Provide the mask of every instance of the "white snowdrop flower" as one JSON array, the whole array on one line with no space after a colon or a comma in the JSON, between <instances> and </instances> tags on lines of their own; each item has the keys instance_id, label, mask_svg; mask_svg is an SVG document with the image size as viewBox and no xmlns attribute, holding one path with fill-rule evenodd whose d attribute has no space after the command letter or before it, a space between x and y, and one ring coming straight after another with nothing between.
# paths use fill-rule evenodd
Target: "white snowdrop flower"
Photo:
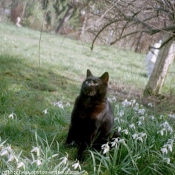
<instances>
[{"instance_id":1,"label":"white snowdrop flower","mask_svg":"<svg viewBox=\"0 0 175 175\"><path fill-rule=\"evenodd\" d=\"M62 101L59 101L57 104L58 107L63 109L64 108L63 105Z\"/></svg>"},{"instance_id":2,"label":"white snowdrop flower","mask_svg":"<svg viewBox=\"0 0 175 175\"><path fill-rule=\"evenodd\" d=\"M148 103L149 108L150 107L153 107L153 104L152 103Z\"/></svg>"},{"instance_id":3,"label":"white snowdrop flower","mask_svg":"<svg viewBox=\"0 0 175 175\"><path fill-rule=\"evenodd\" d=\"M68 161L68 157L66 156L59 159L63 161L61 162L65 165L66 165Z\"/></svg>"},{"instance_id":4,"label":"white snowdrop flower","mask_svg":"<svg viewBox=\"0 0 175 175\"><path fill-rule=\"evenodd\" d=\"M162 120L164 117L163 115L160 115L159 118L160 119Z\"/></svg>"},{"instance_id":5,"label":"white snowdrop flower","mask_svg":"<svg viewBox=\"0 0 175 175\"><path fill-rule=\"evenodd\" d=\"M172 152L172 144L167 144L167 146L170 152Z\"/></svg>"},{"instance_id":6,"label":"white snowdrop flower","mask_svg":"<svg viewBox=\"0 0 175 175\"><path fill-rule=\"evenodd\" d=\"M138 112L139 114L144 115L145 111L145 109L141 108L143 109L139 109Z\"/></svg>"},{"instance_id":7,"label":"white snowdrop flower","mask_svg":"<svg viewBox=\"0 0 175 175\"><path fill-rule=\"evenodd\" d=\"M165 127L163 128L169 127L169 123L166 121L163 123L159 125L161 126Z\"/></svg>"},{"instance_id":8,"label":"white snowdrop flower","mask_svg":"<svg viewBox=\"0 0 175 175\"><path fill-rule=\"evenodd\" d=\"M136 103L136 100L134 99L132 99L131 102L132 105Z\"/></svg>"},{"instance_id":9,"label":"white snowdrop flower","mask_svg":"<svg viewBox=\"0 0 175 175\"><path fill-rule=\"evenodd\" d=\"M78 161L71 166L75 169L79 168L81 171L81 165L80 167L79 161Z\"/></svg>"},{"instance_id":10,"label":"white snowdrop flower","mask_svg":"<svg viewBox=\"0 0 175 175\"><path fill-rule=\"evenodd\" d=\"M14 115L16 114L12 113L9 115L9 118L14 119Z\"/></svg>"},{"instance_id":11,"label":"white snowdrop flower","mask_svg":"<svg viewBox=\"0 0 175 175\"><path fill-rule=\"evenodd\" d=\"M13 162L11 161L16 160L17 163L18 161L18 160L16 156L12 153L8 156L8 162Z\"/></svg>"},{"instance_id":12,"label":"white snowdrop flower","mask_svg":"<svg viewBox=\"0 0 175 175\"><path fill-rule=\"evenodd\" d=\"M142 125L142 123L143 122L139 121L137 122L138 126Z\"/></svg>"},{"instance_id":13,"label":"white snowdrop flower","mask_svg":"<svg viewBox=\"0 0 175 175\"><path fill-rule=\"evenodd\" d=\"M112 102L112 99L108 97L109 98L107 98L109 102Z\"/></svg>"},{"instance_id":14,"label":"white snowdrop flower","mask_svg":"<svg viewBox=\"0 0 175 175\"><path fill-rule=\"evenodd\" d=\"M164 129L163 129L159 131L158 130L157 134L160 133L162 137L164 134Z\"/></svg>"},{"instance_id":15,"label":"white snowdrop flower","mask_svg":"<svg viewBox=\"0 0 175 175\"><path fill-rule=\"evenodd\" d=\"M121 118L124 114L124 111L122 110L118 113Z\"/></svg>"},{"instance_id":16,"label":"white snowdrop flower","mask_svg":"<svg viewBox=\"0 0 175 175\"><path fill-rule=\"evenodd\" d=\"M113 140L115 141L111 142L111 146L113 147L117 145L119 141L119 138L114 138Z\"/></svg>"},{"instance_id":17,"label":"white snowdrop flower","mask_svg":"<svg viewBox=\"0 0 175 175\"><path fill-rule=\"evenodd\" d=\"M112 100L115 101L116 101L116 97L113 97Z\"/></svg>"},{"instance_id":18,"label":"white snowdrop flower","mask_svg":"<svg viewBox=\"0 0 175 175\"><path fill-rule=\"evenodd\" d=\"M119 132L123 129L121 127L118 127L118 132Z\"/></svg>"},{"instance_id":19,"label":"white snowdrop flower","mask_svg":"<svg viewBox=\"0 0 175 175\"><path fill-rule=\"evenodd\" d=\"M168 131L170 131L171 134L173 131L172 127L170 126L166 129L168 129Z\"/></svg>"},{"instance_id":20,"label":"white snowdrop flower","mask_svg":"<svg viewBox=\"0 0 175 175\"><path fill-rule=\"evenodd\" d=\"M172 149L174 141L175 140L170 139L168 139L167 144L167 146L172 153Z\"/></svg>"},{"instance_id":21,"label":"white snowdrop flower","mask_svg":"<svg viewBox=\"0 0 175 175\"><path fill-rule=\"evenodd\" d=\"M171 133L173 132L173 129L172 128L166 120L165 122L159 125Z\"/></svg>"},{"instance_id":22,"label":"white snowdrop flower","mask_svg":"<svg viewBox=\"0 0 175 175\"><path fill-rule=\"evenodd\" d=\"M168 117L175 119L175 114L168 114Z\"/></svg>"},{"instance_id":23,"label":"white snowdrop flower","mask_svg":"<svg viewBox=\"0 0 175 175\"><path fill-rule=\"evenodd\" d=\"M132 137L134 140L137 139L138 135L138 133L137 135L136 133L132 135Z\"/></svg>"},{"instance_id":24,"label":"white snowdrop flower","mask_svg":"<svg viewBox=\"0 0 175 175\"><path fill-rule=\"evenodd\" d=\"M104 144L100 147L103 149L103 154L107 154L105 153L109 152L110 148L108 143Z\"/></svg>"},{"instance_id":25,"label":"white snowdrop flower","mask_svg":"<svg viewBox=\"0 0 175 175\"><path fill-rule=\"evenodd\" d=\"M25 169L25 165L24 162L19 162L21 163L18 163L17 167L18 169L21 168Z\"/></svg>"},{"instance_id":26,"label":"white snowdrop flower","mask_svg":"<svg viewBox=\"0 0 175 175\"><path fill-rule=\"evenodd\" d=\"M171 153L172 152L172 148L173 146L174 140L170 139L169 138L166 144L164 144L164 145L162 149L161 148L162 152L168 153L168 149Z\"/></svg>"},{"instance_id":27,"label":"white snowdrop flower","mask_svg":"<svg viewBox=\"0 0 175 175\"><path fill-rule=\"evenodd\" d=\"M32 148L31 153L34 152L36 152L37 156L41 155L40 154L40 149L37 147L33 147L33 150Z\"/></svg>"},{"instance_id":28,"label":"white snowdrop flower","mask_svg":"<svg viewBox=\"0 0 175 175\"><path fill-rule=\"evenodd\" d=\"M52 102L51 104L55 105L53 106L58 106L58 107L63 109L64 107L62 101L57 101L59 102Z\"/></svg>"},{"instance_id":29,"label":"white snowdrop flower","mask_svg":"<svg viewBox=\"0 0 175 175\"><path fill-rule=\"evenodd\" d=\"M142 137L137 137L136 140L140 140L143 144L143 140Z\"/></svg>"},{"instance_id":30,"label":"white snowdrop flower","mask_svg":"<svg viewBox=\"0 0 175 175\"><path fill-rule=\"evenodd\" d=\"M163 153L167 154L168 152L167 148L166 147L162 147L164 148L161 148L162 153L165 154Z\"/></svg>"},{"instance_id":31,"label":"white snowdrop flower","mask_svg":"<svg viewBox=\"0 0 175 175\"><path fill-rule=\"evenodd\" d=\"M170 164L170 158L163 158L164 161L168 164Z\"/></svg>"},{"instance_id":32,"label":"white snowdrop flower","mask_svg":"<svg viewBox=\"0 0 175 175\"><path fill-rule=\"evenodd\" d=\"M144 118L146 117L143 116L139 117L139 119L140 120L144 121L146 119Z\"/></svg>"},{"instance_id":33,"label":"white snowdrop flower","mask_svg":"<svg viewBox=\"0 0 175 175\"><path fill-rule=\"evenodd\" d=\"M4 148L10 153L13 153L13 151L11 147L12 146L8 146Z\"/></svg>"},{"instance_id":34,"label":"white snowdrop flower","mask_svg":"<svg viewBox=\"0 0 175 175\"><path fill-rule=\"evenodd\" d=\"M128 135L128 133L129 133L127 129L121 131L126 135Z\"/></svg>"},{"instance_id":35,"label":"white snowdrop flower","mask_svg":"<svg viewBox=\"0 0 175 175\"><path fill-rule=\"evenodd\" d=\"M130 103L127 99L123 101L122 104L124 107L130 106L131 105L131 101Z\"/></svg>"},{"instance_id":36,"label":"white snowdrop flower","mask_svg":"<svg viewBox=\"0 0 175 175\"><path fill-rule=\"evenodd\" d=\"M125 99L122 103L123 106L127 106L128 102L127 104L127 99Z\"/></svg>"},{"instance_id":37,"label":"white snowdrop flower","mask_svg":"<svg viewBox=\"0 0 175 175\"><path fill-rule=\"evenodd\" d=\"M163 127L168 131L172 133L173 131L172 127L171 127L167 121L163 122L165 123L160 124L161 127Z\"/></svg>"},{"instance_id":38,"label":"white snowdrop flower","mask_svg":"<svg viewBox=\"0 0 175 175\"><path fill-rule=\"evenodd\" d=\"M3 171L1 175L8 175L4 172Z\"/></svg>"},{"instance_id":39,"label":"white snowdrop flower","mask_svg":"<svg viewBox=\"0 0 175 175\"><path fill-rule=\"evenodd\" d=\"M142 142L143 142L143 137L146 137L147 139L147 134L142 132L138 134L133 134L132 137L134 140L138 140Z\"/></svg>"},{"instance_id":40,"label":"white snowdrop flower","mask_svg":"<svg viewBox=\"0 0 175 175\"><path fill-rule=\"evenodd\" d=\"M42 164L41 160L37 159L36 162L37 167L38 166Z\"/></svg>"},{"instance_id":41,"label":"white snowdrop flower","mask_svg":"<svg viewBox=\"0 0 175 175\"><path fill-rule=\"evenodd\" d=\"M120 119L117 117L113 120L116 121L119 123L120 123Z\"/></svg>"},{"instance_id":42,"label":"white snowdrop flower","mask_svg":"<svg viewBox=\"0 0 175 175\"><path fill-rule=\"evenodd\" d=\"M32 163L32 164L36 163L37 166L40 166L42 164L41 160L37 159L38 160L34 160Z\"/></svg>"},{"instance_id":43,"label":"white snowdrop flower","mask_svg":"<svg viewBox=\"0 0 175 175\"><path fill-rule=\"evenodd\" d=\"M130 124L129 127L135 129L135 124L133 123L134 124Z\"/></svg>"},{"instance_id":44,"label":"white snowdrop flower","mask_svg":"<svg viewBox=\"0 0 175 175\"><path fill-rule=\"evenodd\" d=\"M136 103L133 109L136 111L140 110L139 109L139 105L140 104Z\"/></svg>"},{"instance_id":45,"label":"white snowdrop flower","mask_svg":"<svg viewBox=\"0 0 175 175\"><path fill-rule=\"evenodd\" d=\"M9 155L8 151L6 149L2 149L4 150L1 150L0 155L1 156Z\"/></svg>"},{"instance_id":46,"label":"white snowdrop flower","mask_svg":"<svg viewBox=\"0 0 175 175\"><path fill-rule=\"evenodd\" d=\"M138 111L139 109L139 108L135 106L133 109L134 111Z\"/></svg>"},{"instance_id":47,"label":"white snowdrop flower","mask_svg":"<svg viewBox=\"0 0 175 175\"><path fill-rule=\"evenodd\" d=\"M6 146L8 147L4 147L0 152L0 156L6 156L7 155L9 157L11 153L12 155L13 151L11 148L11 146Z\"/></svg>"},{"instance_id":48,"label":"white snowdrop flower","mask_svg":"<svg viewBox=\"0 0 175 175\"><path fill-rule=\"evenodd\" d=\"M125 145L126 144L124 139L120 139L118 143L121 143Z\"/></svg>"},{"instance_id":49,"label":"white snowdrop flower","mask_svg":"<svg viewBox=\"0 0 175 175\"><path fill-rule=\"evenodd\" d=\"M48 110L46 109L42 111L45 115L46 114L48 113Z\"/></svg>"},{"instance_id":50,"label":"white snowdrop flower","mask_svg":"<svg viewBox=\"0 0 175 175\"><path fill-rule=\"evenodd\" d=\"M172 139L168 139L168 143L173 144L174 142L174 140Z\"/></svg>"},{"instance_id":51,"label":"white snowdrop flower","mask_svg":"<svg viewBox=\"0 0 175 175\"><path fill-rule=\"evenodd\" d=\"M142 132L140 132L139 135L141 137L146 137L147 139L147 134Z\"/></svg>"},{"instance_id":52,"label":"white snowdrop flower","mask_svg":"<svg viewBox=\"0 0 175 175\"><path fill-rule=\"evenodd\" d=\"M153 116L148 117L152 120L154 120L156 118Z\"/></svg>"},{"instance_id":53,"label":"white snowdrop flower","mask_svg":"<svg viewBox=\"0 0 175 175\"><path fill-rule=\"evenodd\" d=\"M70 105L69 101L68 103L67 101L66 106L69 107Z\"/></svg>"}]
</instances>

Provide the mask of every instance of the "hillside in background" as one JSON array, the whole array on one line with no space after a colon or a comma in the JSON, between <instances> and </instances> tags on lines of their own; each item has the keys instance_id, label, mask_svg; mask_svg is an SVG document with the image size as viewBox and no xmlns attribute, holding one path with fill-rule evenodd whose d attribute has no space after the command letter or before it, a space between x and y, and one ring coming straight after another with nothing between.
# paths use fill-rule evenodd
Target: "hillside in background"
<instances>
[{"instance_id":1,"label":"hillside in background","mask_svg":"<svg viewBox=\"0 0 175 175\"><path fill-rule=\"evenodd\" d=\"M38 1L32 0L13 0L2 0L0 3L0 21L4 22L11 21L14 25L19 26L27 27L38 31L42 30L47 32L54 33L86 42L91 42L102 28L111 21L116 20L115 13L115 7L113 12L113 6L112 2L103 1L99 1L83 0L84 1L56 0L51 1L45 0ZM136 24L126 25L124 21L120 20L120 16L118 21L107 27L105 29L99 36L95 43L109 45L113 43L116 47L131 49L137 51L135 52L144 53L148 51L150 46L162 39L162 34L148 35L147 33L141 32L136 33L130 36L125 37L118 42L114 41L122 35L126 35L132 31L136 30L138 27L138 31L145 28L143 26L140 30L139 26L134 25ZM138 10L145 7L144 3L140 3L139 1L134 3L136 7L141 5ZM151 25L156 26L160 23L160 19L156 20L154 18ZM126 1L123 5L123 12L127 11L125 6L129 6ZM146 17L149 16L149 12L146 12ZM122 2L119 2L119 6L122 6ZM120 26L124 26L125 32ZM141 16L143 19L145 16ZM132 6L131 9L132 12Z\"/></svg>"}]
</instances>

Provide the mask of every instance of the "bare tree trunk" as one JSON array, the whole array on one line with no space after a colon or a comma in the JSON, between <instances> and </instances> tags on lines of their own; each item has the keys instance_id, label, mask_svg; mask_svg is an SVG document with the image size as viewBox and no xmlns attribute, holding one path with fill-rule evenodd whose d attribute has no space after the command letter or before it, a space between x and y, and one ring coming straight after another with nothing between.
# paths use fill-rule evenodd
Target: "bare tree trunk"
<instances>
[{"instance_id":1,"label":"bare tree trunk","mask_svg":"<svg viewBox=\"0 0 175 175\"><path fill-rule=\"evenodd\" d=\"M59 24L56 29L56 33L58 33L65 22L68 21L72 14L74 10L70 5L69 5L67 10L64 16L61 20Z\"/></svg>"},{"instance_id":2,"label":"bare tree trunk","mask_svg":"<svg viewBox=\"0 0 175 175\"><path fill-rule=\"evenodd\" d=\"M87 15L86 11L82 11L85 13L80 15L82 15L82 20L83 24L81 30L80 39L82 37L85 31L85 27L87 22Z\"/></svg>"},{"instance_id":3,"label":"bare tree trunk","mask_svg":"<svg viewBox=\"0 0 175 175\"><path fill-rule=\"evenodd\" d=\"M109 34L107 40L107 44L109 44L110 46L112 38L114 33L115 32L111 29L109 32Z\"/></svg>"},{"instance_id":4,"label":"bare tree trunk","mask_svg":"<svg viewBox=\"0 0 175 175\"><path fill-rule=\"evenodd\" d=\"M168 71L169 67L173 60L175 55L175 44L173 39L172 39L161 48L158 55L153 71L150 77L147 85L146 86L144 91L144 95L155 95L159 93L161 88L163 84ZM166 41L169 37L168 35L165 35L164 40Z\"/></svg>"},{"instance_id":5,"label":"bare tree trunk","mask_svg":"<svg viewBox=\"0 0 175 175\"><path fill-rule=\"evenodd\" d=\"M23 9L22 13L20 17L23 18L25 11L27 2L28 1L24 2Z\"/></svg>"},{"instance_id":6,"label":"bare tree trunk","mask_svg":"<svg viewBox=\"0 0 175 175\"><path fill-rule=\"evenodd\" d=\"M137 38L135 50L136 53L141 53L141 48L142 50L141 45L141 44L143 32L142 31L139 35L139 37Z\"/></svg>"}]
</instances>

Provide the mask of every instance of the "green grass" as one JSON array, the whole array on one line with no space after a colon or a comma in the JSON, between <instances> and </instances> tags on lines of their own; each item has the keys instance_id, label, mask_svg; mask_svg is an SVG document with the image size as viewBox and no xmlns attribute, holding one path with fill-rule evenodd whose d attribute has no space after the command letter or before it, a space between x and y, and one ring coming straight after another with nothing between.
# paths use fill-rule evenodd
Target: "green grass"
<instances>
[{"instance_id":1,"label":"green grass","mask_svg":"<svg viewBox=\"0 0 175 175\"><path fill-rule=\"evenodd\" d=\"M90 51L90 44L58 36L53 34L43 33L25 28L17 28L10 24L5 24L1 23L0 28L0 124L0 155L10 144L14 154L19 161L8 161L8 155L0 156L0 170L9 170L13 171L17 170L18 162L24 162L25 166L25 170L32 171L42 170L49 171L75 171L72 166L75 162L76 148L66 148L64 144L69 125L70 116L74 101L79 92L82 82L86 75L86 71L89 67L94 75L99 76L108 71L110 76L109 89L109 98L115 97L117 102L112 101L115 110L116 124L116 129L121 125L122 131L129 128L129 125L133 123L137 125L140 115L137 111L133 110L134 106L124 106L119 103L125 99L136 99L141 103L142 92L147 82L146 73L144 62L144 55L138 54L131 51L123 50L106 46L96 46L93 52ZM112 148L106 155L92 151L87 153L87 159L81 164L82 168L81 174L99 174L103 175L124 174L175 174L174 165L174 157L175 153L174 146L172 152L168 152L168 158L170 158L170 164L166 164L165 157L161 152L161 148L168 140L174 138L174 133L168 133L162 137L157 133L161 128L160 124L167 120L173 125L175 120L168 117L169 112L175 112L173 102L170 98L174 93L174 69L175 65L173 64L170 69L164 86L161 93L165 95L165 98L161 99L154 98L146 99L143 104L146 105L153 100L153 108L146 106L145 119L142 126L137 126L135 130L129 129L129 135L121 134L127 143L119 143L121 147ZM145 132L148 138L144 138L143 143L132 139L132 134ZM34 146L40 149L41 154L38 156L30 152ZM59 102L63 105L64 109L53 105L53 102ZM39 167L32 161L40 159L42 163ZM148 117L153 114L157 118L153 121ZM125 114L122 119L119 115L122 109ZM164 115L164 119L159 119L161 113ZM65 164L61 160L66 160L68 155L68 160ZM47 115L43 112L47 108ZM10 114L14 114L11 119Z\"/></svg>"}]
</instances>

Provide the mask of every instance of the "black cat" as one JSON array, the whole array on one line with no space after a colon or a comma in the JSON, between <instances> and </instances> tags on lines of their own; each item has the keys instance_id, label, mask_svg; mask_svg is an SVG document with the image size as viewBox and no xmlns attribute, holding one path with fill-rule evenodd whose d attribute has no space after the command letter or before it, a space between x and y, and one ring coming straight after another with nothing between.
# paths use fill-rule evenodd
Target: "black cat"
<instances>
[{"instance_id":1,"label":"black cat","mask_svg":"<svg viewBox=\"0 0 175 175\"><path fill-rule=\"evenodd\" d=\"M80 95L76 99L74 107L72 113L70 126L68 134L66 141L66 144L69 144L74 141L79 147L77 155L77 160L82 160L83 153L87 147L91 145L96 149L100 149L102 144L106 143L110 138L114 138L119 137L118 133L113 131L114 127L114 119L112 110L111 105L107 99L106 95L108 86L109 75L106 71L101 77L94 77L91 72L88 68L87 72L87 76L85 80L82 85Z\"/></svg>"}]
</instances>

